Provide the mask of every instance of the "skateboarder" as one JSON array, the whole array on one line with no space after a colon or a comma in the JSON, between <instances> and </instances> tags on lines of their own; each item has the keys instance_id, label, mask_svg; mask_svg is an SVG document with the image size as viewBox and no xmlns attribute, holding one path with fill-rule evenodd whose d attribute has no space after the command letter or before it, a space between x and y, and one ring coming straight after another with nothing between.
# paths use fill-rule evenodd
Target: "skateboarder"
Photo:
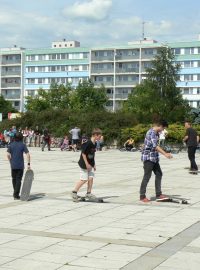
<instances>
[{"instance_id":1,"label":"skateboarder","mask_svg":"<svg viewBox=\"0 0 200 270\"><path fill-rule=\"evenodd\" d=\"M159 145L158 147L159 138L159 134L163 129L168 127L168 125L166 121L160 121L156 123L155 123L151 129L146 133L146 135L144 143L144 147L142 151L142 156L141 158L143 162L144 174L140 189L140 200L145 203L150 201L146 196L146 188L151 177L152 172L154 172L155 176L155 187L157 201L158 200L166 199L166 196L162 195L161 186L162 173L159 162L159 153L163 154L168 159L172 158L172 155L170 153L166 153Z\"/></svg>"},{"instance_id":2,"label":"skateboarder","mask_svg":"<svg viewBox=\"0 0 200 270\"><path fill-rule=\"evenodd\" d=\"M186 133L184 138L183 141L187 145L188 149L188 157L190 161L190 167L191 173L196 174L198 173L198 167L195 161L195 155L198 143L199 143L199 137L195 129L192 128L191 122L187 121L186 120L185 125Z\"/></svg>"},{"instance_id":3,"label":"skateboarder","mask_svg":"<svg viewBox=\"0 0 200 270\"><path fill-rule=\"evenodd\" d=\"M24 153L25 153L27 157L28 169L30 169L30 155L28 150L26 146L23 142L23 137L22 133L16 132L15 137L14 135L14 140L9 146L7 150L7 157L10 163L11 167L11 172L13 188L14 192L13 191L13 196L15 200L19 200L20 198L19 193L20 195L21 181L23 176L24 170Z\"/></svg>"},{"instance_id":4,"label":"skateboarder","mask_svg":"<svg viewBox=\"0 0 200 270\"><path fill-rule=\"evenodd\" d=\"M93 130L91 139L90 139L86 142L82 144L82 146L80 158L78 163L80 167L80 179L77 183L74 189L71 193L71 194L73 201L78 201L79 198L77 194L81 187L87 182L87 192L85 196L88 199L94 199L97 197L91 193L92 188L93 184L94 175L94 171L96 171L95 159L96 143L97 140L100 140L102 133L100 129L97 128Z\"/></svg>"}]
</instances>

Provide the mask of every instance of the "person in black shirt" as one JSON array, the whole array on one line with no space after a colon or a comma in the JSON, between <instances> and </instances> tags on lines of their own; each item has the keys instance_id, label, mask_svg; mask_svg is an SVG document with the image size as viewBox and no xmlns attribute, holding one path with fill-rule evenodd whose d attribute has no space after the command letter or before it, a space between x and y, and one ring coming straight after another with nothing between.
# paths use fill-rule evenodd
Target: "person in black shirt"
<instances>
[{"instance_id":1,"label":"person in black shirt","mask_svg":"<svg viewBox=\"0 0 200 270\"><path fill-rule=\"evenodd\" d=\"M87 182L87 192L85 197L89 199L92 199L97 198L91 192L93 184L94 175L94 171L96 171L95 158L96 145L96 141L100 140L102 134L101 130L97 128L93 130L91 139L86 142L82 144L80 158L78 163L80 168L80 180L79 180L71 194L73 201L78 201L78 197L79 198L77 194L81 187Z\"/></svg>"},{"instance_id":2,"label":"person in black shirt","mask_svg":"<svg viewBox=\"0 0 200 270\"><path fill-rule=\"evenodd\" d=\"M183 140L183 142L187 144L188 150L188 157L190 161L191 164L190 169L191 170L193 174L197 174L198 168L198 167L195 161L195 155L198 143L199 143L199 137L195 129L193 129L191 123L187 121L185 123L186 132L185 136Z\"/></svg>"}]
</instances>

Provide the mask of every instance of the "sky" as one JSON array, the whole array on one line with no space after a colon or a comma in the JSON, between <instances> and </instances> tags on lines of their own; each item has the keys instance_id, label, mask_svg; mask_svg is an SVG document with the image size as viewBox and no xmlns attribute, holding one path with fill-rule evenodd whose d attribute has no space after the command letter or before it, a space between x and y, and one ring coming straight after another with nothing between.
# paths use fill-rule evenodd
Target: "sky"
<instances>
[{"instance_id":1,"label":"sky","mask_svg":"<svg viewBox=\"0 0 200 270\"><path fill-rule=\"evenodd\" d=\"M15 45L27 48L43 48L51 46L51 42L64 39L69 40L77 40L81 42L81 46L86 47L106 45L112 45L127 44L127 42L141 39L142 35L142 22L145 22L144 27L145 37L153 39L162 42L185 41L197 40L200 33L200 1L198 0L100 0L0 0L0 48L11 47Z\"/></svg>"}]
</instances>

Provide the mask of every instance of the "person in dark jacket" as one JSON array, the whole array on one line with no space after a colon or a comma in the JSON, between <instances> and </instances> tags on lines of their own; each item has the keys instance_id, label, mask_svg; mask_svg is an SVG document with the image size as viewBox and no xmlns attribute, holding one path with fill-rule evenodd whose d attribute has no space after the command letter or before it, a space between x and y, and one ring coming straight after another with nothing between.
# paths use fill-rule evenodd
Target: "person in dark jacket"
<instances>
[{"instance_id":1,"label":"person in dark jacket","mask_svg":"<svg viewBox=\"0 0 200 270\"><path fill-rule=\"evenodd\" d=\"M16 200L20 199L20 195L19 197L21 186L21 181L23 176L24 170L24 153L26 154L27 160L27 169L30 169L30 155L26 145L23 142L23 137L22 133L16 132L15 136L14 137L14 141L8 146L7 153L7 157L10 163L11 167L11 172L13 188L14 191L13 194L14 199Z\"/></svg>"}]
</instances>

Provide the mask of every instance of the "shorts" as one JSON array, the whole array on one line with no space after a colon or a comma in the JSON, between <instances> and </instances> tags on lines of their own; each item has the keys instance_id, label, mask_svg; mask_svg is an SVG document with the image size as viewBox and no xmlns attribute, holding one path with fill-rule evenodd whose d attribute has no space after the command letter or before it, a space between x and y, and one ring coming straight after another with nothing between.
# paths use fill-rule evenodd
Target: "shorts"
<instances>
[{"instance_id":1,"label":"shorts","mask_svg":"<svg viewBox=\"0 0 200 270\"><path fill-rule=\"evenodd\" d=\"M73 144L77 145L79 143L79 139L72 139L72 144L75 145Z\"/></svg>"},{"instance_id":2,"label":"shorts","mask_svg":"<svg viewBox=\"0 0 200 270\"><path fill-rule=\"evenodd\" d=\"M93 178L94 180L95 175L93 169L89 171L86 169L82 169L81 167L80 172L80 180L87 181L88 181L89 178Z\"/></svg>"}]
</instances>

